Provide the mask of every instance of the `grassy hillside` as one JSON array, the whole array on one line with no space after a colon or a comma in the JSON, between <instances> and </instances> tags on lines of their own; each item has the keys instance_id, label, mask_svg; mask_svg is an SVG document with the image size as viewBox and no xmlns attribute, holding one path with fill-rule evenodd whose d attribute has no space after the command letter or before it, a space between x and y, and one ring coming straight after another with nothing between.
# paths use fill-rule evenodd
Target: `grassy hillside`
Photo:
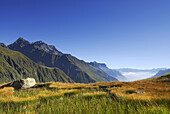
<instances>
[{"instance_id":1,"label":"grassy hillside","mask_svg":"<svg viewBox=\"0 0 170 114\"><path fill-rule=\"evenodd\" d=\"M147 79L142 79L145 80L149 80L161 82L163 81L168 82L170 82L170 73L166 73L168 74L165 74L161 76L149 78ZM142 80L141 79L141 81L142 81Z\"/></svg>"},{"instance_id":2,"label":"grassy hillside","mask_svg":"<svg viewBox=\"0 0 170 114\"><path fill-rule=\"evenodd\" d=\"M57 67L61 69L68 75L76 82L81 82L85 83L89 81L87 80L90 80L90 82L94 82L107 81L113 80L117 81L118 80L110 76L100 69L96 67L94 67L85 62L81 60L79 60L76 58L68 54L64 54L66 55L62 55L57 61L55 61Z\"/></svg>"},{"instance_id":3,"label":"grassy hillside","mask_svg":"<svg viewBox=\"0 0 170 114\"><path fill-rule=\"evenodd\" d=\"M49 67L57 67L64 71L65 74L67 75L76 82L83 83L90 83L100 81L117 81L117 79L108 75L100 69L96 67L93 67L87 63L76 58L68 54L61 54L63 53L57 54L53 54L46 51L48 49L48 45L42 42L41 43L37 45L37 43L30 43L21 38L12 44L8 46L10 49L18 51L22 53L28 57L35 62L42 65ZM44 47L43 49L40 47Z\"/></svg>"},{"instance_id":4,"label":"grassy hillside","mask_svg":"<svg viewBox=\"0 0 170 114\"><path fill-rule=\"evenodd\" d=\"M73 80L66 75L63 71L58 68L51 68L39 65L35 63L27 57L20 53L6 48L0 47L0 83L6 82L14 80L28 77L32 77L36 79L37 82L57 81L64 82L74 82Z\"/></svg>"},{"instance_id":5,"label":"grassy hillside","mask_svg":"<svg viewBox=\"0 0 170 114\"><path fill-rule=\"evenodd\" d=\"M170 83L170 73L166 73L168 74L165 74L161 76L155 78L155 79L165 81L169 81Z\"/></svg>"},{"instance_id":6,"label":"grassy hillside","mask_svg":"<svg viewBox=\"0 0 170 114\"><path fill-rule=\"evenodd\" d=\"M170 110L170 92L169 94L170 86L170 82L165 81L165 77L168 81L167 77L169 78L169 74L168 76L163 76L159 78L164 78L164 82L160 80L155 79L145 80L130 82L102 82L86 84L82 83L62 83L58 82L46 83L42 83L42 85L48 85L48 87L38 88L31 88L26 90L14 91L11 87L0 89L0 113L59 113L77 113L82 114L86 113L116 114L169 114ZM146 93L140 93L126 94L127 91L143 91ZM39 85L41 84L36 84Z\"/></svg>"},{"instance_id":7,"label":"grassy hillside","mask_svg":"<svg viewBox=\"0 0 170 114\"><path fill-rule=\"evenodd\" d=\"M157 77L165 74L170 73L170 69L164 69L166 70L161 70L154 75L153 77Z\"/></svg>"}]
</instances>

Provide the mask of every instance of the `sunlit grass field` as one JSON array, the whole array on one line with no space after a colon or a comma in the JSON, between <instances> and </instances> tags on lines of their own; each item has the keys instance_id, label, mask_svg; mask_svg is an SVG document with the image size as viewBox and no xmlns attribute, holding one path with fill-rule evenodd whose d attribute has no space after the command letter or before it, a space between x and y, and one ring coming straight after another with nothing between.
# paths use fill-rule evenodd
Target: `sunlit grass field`
<instances>
[{"instance_id":1,"label":"sunlit grass field","mask_svg":"<svg viewBox=\"0 0 170 114\"><path fill-rule=\"evenodd\" d=\"M24 90L15 90L11 87L0 88L0 113L40 113L44 114L49 113L55 113L84 114L94 114L98 113L101 114L105 113L110 114L151 114L169 114L170 110L170 81L165 81L161 79L153 78L155 79L137 81L133 82L102 82L86 84L80 83L66 83L56 82L40 83L35 86L36 87ZM137 93L130 94L126 94L126 91L134 91L132 90L139 91L143 91L147 93L135 94ZM108 89L102 89L106 87ZM42 85L41 87L37 85Z\"/></svg>"}]
</instances>

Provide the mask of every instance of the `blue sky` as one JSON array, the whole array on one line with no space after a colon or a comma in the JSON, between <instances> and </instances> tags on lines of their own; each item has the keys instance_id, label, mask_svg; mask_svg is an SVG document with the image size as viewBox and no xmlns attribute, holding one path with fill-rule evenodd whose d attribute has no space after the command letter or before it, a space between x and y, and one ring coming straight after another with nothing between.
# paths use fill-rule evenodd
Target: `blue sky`
<instances>
[{"instance_id":1,"label":"blue sky","mask_svg":"<svg viewBox=\"0 0 170 114\"><path fill-rule=\"evenodd\" d=\"M136 68L145 68L170 67L170 55L169 51L170 47L170 1L168 0L0 0L0 42L7 44L14 42L19 36L31 42L41 40L49 44L55 45L57 49L65 53L69 53L78 58L88 62L92 61L103 62L107 64L111 68L121 68L125 67Z\"/></svg>"}]
</instances>

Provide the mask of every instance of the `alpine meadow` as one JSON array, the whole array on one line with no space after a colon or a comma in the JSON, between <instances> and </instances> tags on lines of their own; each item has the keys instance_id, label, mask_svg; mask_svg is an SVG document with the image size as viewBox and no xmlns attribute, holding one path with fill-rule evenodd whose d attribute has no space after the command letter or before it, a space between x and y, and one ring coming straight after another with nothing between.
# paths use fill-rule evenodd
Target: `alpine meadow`
<instances>
[{"instance_id":1,"label":"alpine meadow","mask_svg":"<svg viewBox=\"0 0 170 114\"><path fill-rule=\"evenodd\" d=\"M168 53L170 38L170 6L170 0L143 0L141 1L133 0L45 0L0 0L0 92L0 114L170 114L170 53Z\"/></svg>"}]
</instances>

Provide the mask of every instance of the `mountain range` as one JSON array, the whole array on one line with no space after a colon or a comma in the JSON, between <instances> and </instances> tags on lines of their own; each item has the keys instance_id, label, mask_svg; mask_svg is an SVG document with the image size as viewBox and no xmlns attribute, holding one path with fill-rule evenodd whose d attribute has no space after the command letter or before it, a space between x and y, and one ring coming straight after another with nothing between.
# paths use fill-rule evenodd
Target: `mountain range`
<instances>
[{"instance_id":1,"label":"mountain range","mask_svg":"<svg viewBox=\"0 0 170 114\"><path fill-rule=\"evenodd\" d=\"M127 81L127 78L121 74L118 70L110 69L109 69L105 63L98 63L96 61L88 63L96 67L98 67L108 74L109 75L113 77L114 77L120 81Z\"/></svg>"},{"instance_id":2,"label":"mountain range","mask_svg":"<svg viewBox=\"0 0 170 114\"><path fill-rule=\"evenodd\" d=\"M133 69L129 68L113 69L108 68L106 64L102 63L92 62L89 63L79 59L75 57L70 54L65 54L56 49L54 45L49 45L41 41L37 41L32 43L22 38L18 38L15 42L7 46L3 43L0 43L0 83L2 83L28 77L32 77L36 79L37 82L58 81L62 82L79 83L89 83L105 81L105 82L114 81L126 81L142 79L147 78L152 74L154 74L154 78L155 77L162 75L166 73L170 73L170 69L163 68L151 69Z\"/></svg>"},{"instance_id":3,"label":"mountain range","mask_svg":"<svg viewBox=\"0 0 170 114\"><path fill-rule=\"evenodd\" d=\"M120 72L150 72L154 73L160 71L161 70L165 70L167 68L160 68L146 69L140 69L126 68L122 68L118 69L115 70L118 70Z\"/></svg>"},{"instance_id":4,"label":"mountain range","mask_svg":"<svg viewBox=\"0 0 170 114\"><path fill-rule=\"evenodd\" d=\"M7 46L5 45L6 44L0 43L1 50L0 54L2 55L1 60L2 64L0 64L1 69L0 70L0 75L1 81L8 80L8 81L17 79L23 77L29 76L33 77L39 82L52 81L71 82L84 83L88 83L104 81L117 81L119 80L114 77L109 75L101 69L75 57L69 54L64 54L56 49L54 45L49 45L41 41L39 41L31 43L30 42L23 39L24 38L19 38L13 43Z\"/></svg>"}]
</instances>

